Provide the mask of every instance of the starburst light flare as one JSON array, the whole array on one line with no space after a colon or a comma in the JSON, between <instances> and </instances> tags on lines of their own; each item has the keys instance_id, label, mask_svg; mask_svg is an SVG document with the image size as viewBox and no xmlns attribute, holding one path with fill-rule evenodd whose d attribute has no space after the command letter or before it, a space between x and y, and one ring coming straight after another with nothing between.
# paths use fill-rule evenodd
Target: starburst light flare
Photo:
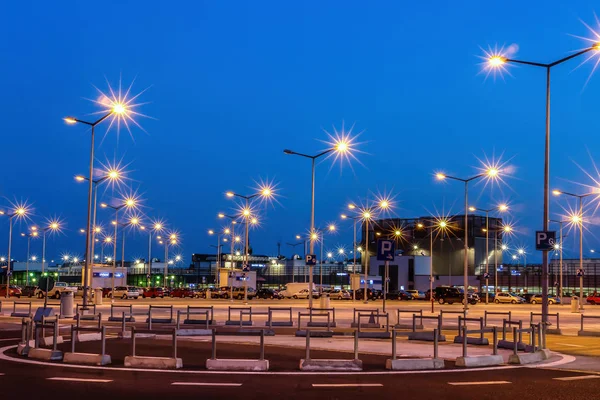
<instances>
[{"instance_id":1,"label":"starburst light flare","mask_svg":"<svg viewBox=\"0 0 600 400\"><path fill-rule=\"evenodd\" d=\"M365 142L358 142L357 139L363 133L354 134L354 123L347 131L345 128L345 124L343 123L340 131L334 125L332 132L324 131L328 136L328 140L321 141L327 145L327 150L332 150L326 157L327 159L333 157L333 162L330 169L337 163L339 162L341 170L345 164L348 164L352 169L352 162L355 161L362 165L362 164L355 154L366 154L357 148Z\"/></svg>"}]
</instances>

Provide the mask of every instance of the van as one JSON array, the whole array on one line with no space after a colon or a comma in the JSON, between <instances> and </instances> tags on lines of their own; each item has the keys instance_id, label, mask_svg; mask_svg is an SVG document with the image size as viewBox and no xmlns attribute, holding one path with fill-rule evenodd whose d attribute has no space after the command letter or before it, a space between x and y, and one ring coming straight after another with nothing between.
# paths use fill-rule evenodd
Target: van
<instances>
[{"instance_id":1,"label":"van","mask_svg":"<svg viewBox=\"0 0 600 400\"><path fill-rule=\"evenodd\" d=\"M279 292L280 296L284 298L291 298L305 288L308 292L309 287L309 283L307 282L305 283L289 283L285 285L283 289ZM313 283L313 285L313 291L315 288Z\"/></svg>"}]
</instances>

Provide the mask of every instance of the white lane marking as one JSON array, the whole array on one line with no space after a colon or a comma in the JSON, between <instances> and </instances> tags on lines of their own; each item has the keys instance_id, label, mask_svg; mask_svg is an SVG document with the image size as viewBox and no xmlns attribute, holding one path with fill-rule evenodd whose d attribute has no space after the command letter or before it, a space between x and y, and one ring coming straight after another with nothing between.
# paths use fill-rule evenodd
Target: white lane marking
<instances>
[{"instance_id":1,"label":"white lane marking","mask_svg":"<svg viewBox=\"0 0 600 400\"><path fill-rule=\"evenodd\" d=\"M572 344L562 343L556 343L556 345L561 345L571 347L576 347L581 348L586 346Z\"/></svg>"},{"instance_id":2,"label":"white lane marking","mask_svg":"<svg viewBox=\"0 0 600 400\"><path fill-rule=\"evenodd\" d=\"M383 384L375 383L367 383L363 384L312 384L312 387L383 387Z\"/></svg>"},{"instance_id":3,"label":"white lane marking","mask_svg":"<svg viewBox=\"0 0 600 400\"><path fill-rule=\"evenodd\" d=\"M114 380L102 379L89 379L79 378L59 377L50 377L52 378L47 378L47 380L56 381L65 381L80 382L101 383L109 383L113 381Z\"/></svg>"},{"instance_id":4,"label":"white lane marking","mask_svg":"<svg viewBox=\"0 0 600 400\"><path fill-rule=\"evenodd\" d=\"M208 387L212 386L219 387L238 387L242 386L242 383L222 383L200 382L174 382L170 385L177 386L201 386Z\"/></svg>"},{"instance_id":5,"label":"white lane marking","mask_svg":"<svg viewBox=\"0 0 600 400\"><path fill-rule=\"evenodd\" d=\"M590 379L600 379L600 375L585 375L581 376L577 376L565 377L553 378L554 380L565 381L579 380Z\"/></svg>"},{"instance_id":6,"label":"white lane marking","mask_svg":"<svg viewBox=\"0 0 600 400\"><path fill-rule=\"evenodd\" d=\"M505 384L509 384L512 382L506 381L480 381L478 382L448 382L449 385L458 386L481 385L492 385Z\"/></svg>"}]
</instances>

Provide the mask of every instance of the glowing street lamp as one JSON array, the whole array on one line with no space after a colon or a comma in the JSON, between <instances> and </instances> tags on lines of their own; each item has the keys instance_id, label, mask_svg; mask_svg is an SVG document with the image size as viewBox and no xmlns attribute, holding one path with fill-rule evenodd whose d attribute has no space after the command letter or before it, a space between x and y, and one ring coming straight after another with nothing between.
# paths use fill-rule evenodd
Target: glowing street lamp
<instances>
[{"instance_id":1,"label":"glowing street lamp","mask_svg":"<svg viewBox=\"0 0 600 400\"><path fill-rule=\"evenodd\" d=\"M46 246L46 233L49 232L52 234L59 232L62 228L63 222L57 219L53 219L48 221L46 227L42 229L43 234L42 263L41 269L42 275L45 271Z\"/></svg>"},{"instance_id":2,"label":"glowing street lamp","mask_svg":"<svg viewBox=\"0 0 600 400\"><path fill-rule=\"evenodd\" d=\"M75 124L79 123L91 127L91 143L89 167L89 177L92 178L94 170L94 148L95 130L96 126L114 114L118 116L126 116L128 111L125 105L119 102L113 102L112 107L107 113L97 120L93 122L89 122L72 117L68 117L64 118L65 122L69 124ZM90 255L91 235L91 220L92 208L93 186L93 179L88 179L89 183L88 188L88 198L87 211L86 230L85 263L83 273L83 284L84 288L83 299L83 308L87 310L88 292L88 276L90 272L90 262L92 262Z\"/></svg>"},{"instance_id":3,"label":"glowing street lamp","mask_svg":"<svg viewBox=\"0 0 600 400\"><path fill-rule=\"evenodd\" d=\"M32 238L36 238L39 236L39 232L38 232L36 227L32 227L30 228L31 232L27 233L21 233L21 236L26 237L27 237L27 249L26 270L26 286L29 286L29 272L30 250L30 246L31 240Z\"/></svg>"},{"instance_id":4,"label":"glowing street lamp","mask_svg":"<svg viewBox=\"0 0 600 400\"><path fill-rule=\"evenodd\" d=\"M493 208L485 209L477 208L473 206L469 207L469 211L473 212L478 211L484 212L486 216L486 225L485 229L486 237L486 255L485 259L486 269L485 275L486 297L485 304L487 305L489 302L489 230L489 213L495 211L504 212L509 209L508 204L502 203ZM497 234L498 230L496 227L494 237L494 253L495 275L495 291L497 291Z\"/></svg>"},{"instance_id":5,"label":"glowing street lamp","mask_svg":"<svg viewBox=\"0 0 600 400\"><path fill-rule=\"evenodd\" d=\"M217 259L216 266L215 283L218 288L220 286L219 282L220 278L221 260L221 249L223 245L221 243L221 238L225 235L230 235L231 230L228 228L219 233L211 229L208 232L209 235L217 235Z\"/></svg>"},{"instance_id":6,"label":"glowing street lamp","mask_svg":"<svg viewBox=\"0 0 600 400\"><path fill-rule=\"evenodd\" d=\"M347 135L343 134L335 140L328 149L314 155L310 155L293 151L289 149L284 149L283 152L289 155L295 155L306 158L311 159L311 206L310 229L311 233L315 231L315 168L317 159L330 153L334 154L338 157L346 157L351 156L355 146L353 140ZM313 291L313 273L314 269L311 264L309 267L309 291ZM314 255L314 242L312 239L309 243L309 253ZM309 296L309 308L312 308L313 302L312 296Z\"/></svg>"},{"instance_id":7,"label":"glowing street lamp","mask_svg":"<svg viewBox=\"0 0 600 400\"><path fill-rule=\"evenodd\" d=\"M453 180L464 183L464 259L464 264L463 268L464 278L464 297L463 301L464 305L464 311L468 310L468 285L469 287L468 278L468 213L469 209L468 202L468 186L469 182L485 177L491 180L499 179L498 178L501 172L496 166L493 165L485 167L487 168L481 173L466 179L450 176L440 172L436 173L436 178L438 181Z\"/></svg>"},{"instance_id":8,"label":"glowing street lamp","mask_svg":"<svg viewBox=\"0 0 600 400\"><path fill-rule=\"evenodd\" d=\"M583 310L584 306L583 297L583 226L584 222L583 217L583 199L589 196L593 195L598 193L588 193L580 195L562 191L558 190L553 190L553 194L556 196L564 195L576 198L578 199L579 209L579 214L573 214L570 219L570 223L579 227L579 267L580 273L579 282L580 290L579 309Z\"/></svg>"},{"instance_id":9,"label":"glowing street lamp","mask_svg":"<svg viewBox=\"0 0 600 400\"><path fill-rule=\"evenodd\" d=\"M325 245L324 246L325 237L324 233L327 232L332 234L336 232L337 228L335 224L332 223L327 226L325 230L321 232L317 231L312 234L314 234L312 242L320 239L320 243L321 253L319 269L319 277L320 281L319 294L322 294L323 286L323 252ZM328 259L329 258L333 257L328 255Z\"/></svg>"},{"instance_id":10,"label":"glowing street lamp","mask_svg":"<svg viewBox=\"0 0 600 400\"><path fill-rule=\"evenodd\" d=\"M558 223L560 227L559 232L559 243L555 243L554 249L559 251L559 283L558 294L561 300L560 304L563 304L563 225L565 222L568 223L571 221L554 220L550 220L549 222Z\"/></svg>"},{"instance_id":11,"label":"glowing street lamp","mask_svg":"<svg viewBox=\"0 0 600 400\"><path fill-rule=\"evenodd\" d=\"M513 59L506 57L502 54L486 54L489 70L505 70L506 64L513 63L542 68L546 71L545 126L544 168L543 218L543 231L548 231L549 215L549 190L550 170L549 171L550 160L550 75L552 67L557 66L591 51L600 51L600 45L595 41L592 46L565 57L549 63L542 63ZM548 326L548 255L545 250L542 254L542 313L542 322L543 326ZM583 299L580 298L580 307L583 307Z\"/></svg>"},{"instance_id":12,"label":"glowing street lamp","mask_svg":"<svg viewBox=\"0 0 600 400\"><path fill-rule=\"evenodd\" d=\"M9 288L10 284L11 268L11 260L12 242L13 220L14 218L21 219L26 218L30 212L30 207L25 203L21 204L18 204L13 207L12 212L7 215L9 219L9 239L8 243L7 266L7 270L6 277L7 275L6 288L6 298L10 298L10 292ZM3 212L0 215L4 215L7 213Z\"/></svg>"},{"instance_id":13,"label":"glowing street lamp","mask_svg":"<svg viewBox=\"0 0 600 400\"><path fill-rule=\"evenodd\" d=\"M356 274L356 263L357 241L357 221L362 219L362 215L350 216L347 215L342 213L341 218L344 219L353 219L353 271L352 269L353 278ZM356 300L356 290L352 290L353 302L357 301ZM357 207L353 204L349 204L348 208L353 211Z\"/></svg>"}]
</instances>

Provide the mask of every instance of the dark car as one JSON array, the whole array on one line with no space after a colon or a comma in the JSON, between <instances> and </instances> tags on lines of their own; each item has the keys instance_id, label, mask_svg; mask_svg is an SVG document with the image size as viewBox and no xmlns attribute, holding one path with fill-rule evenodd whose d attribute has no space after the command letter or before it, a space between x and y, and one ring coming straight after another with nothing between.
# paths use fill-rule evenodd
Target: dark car
<instances>
[{"instance_id":1,"label":"dark car","mask_svg":"<svg viewBox=\"0 0 600 400\"><path fill-rule=\"evenodd\" d=\"M170 297L177 298L183 298L187 297L192 298L194 297L194 293L191 289L187 288L176 288L171 291L170 296Z\"/></svg>"},{"instance_id":2,"label":"dark car","mask_svg":"<svg viewBox=\"0 0 600 400\"><path fill-rule=\"evenodd\" d=\"M36 286L26 286L21 289L21 296L26 297L30 297L30 298L34 296L36 291L38 287Z\"/></svg>"},{"instance_id":3,"label":"dark car","mask_svg":"<svg viewBox=\"0 0 600 400\"><path fill-rule=\"evenodd\" d=\"M243 300L247 295L247 299L251 299L255 297L256 295L256 291L252 288L248 287L246 290L244 287L234 287L233 290L233 297L234 299Z\"/></svg>"},{"instance_id":4,"label":"dark car","mask_svg":"<svg viewBox=\"0 0 600 400\"><path fill-rule=\"evenodd\" d=\"M154 298L158 297L163 298L166 296L162 287L152 287L150 288L145 289L142 295L143 298Z\"/></svg>"},{"instance_id":5,"label":"dark car","mask_svg":"<svg viewBox=\"0 0 600 400\"><path fill-rule=\"evenodd\" d=\"M531 293L525 293L521 294L514 294L525 299L525 303L531 303L531 301L532 297L537 296L539 296L538 295Z\"/></svg>"},{"instance_id":6,"label":"dark car","mask_svg":"<svg viewBox=\"0 0 600 400\"><path fill-rule=\"evenodd\" d=\"M355 295L357 300L364 300L365 296L364 295L364 288L361 288L356 290L356 294ZM377 298L376 295L375 291L372 289L367 289L367 294L368 300L374 300Z\"/></svg>"},{"instance_id":7,"label":"dark car","mask_svg":"<svg viewBox=\"0 0 600 400\"><path fill-rule=\"evenodd\" d=\"M458 303L462 303L464 299L464 294L457 288L446 286L439 286L434 289L434 298L439 304L443 304L447 303L449 304ZM476 298L472 295L468 295L468 300L470 304L477 304L479 298Z\"/></svg>"},{"instance_id":8,"label":"dark car","mask_svg":"<svg viewBox=\"0 0 600 400\"><path fill-rule=\"evenodd\" d=\"M256 298L267 299L280 299L278 292L273 289L267 288L261 288L263 289L259 289L256 293Z\"/></svg>"},{"instance_id":9,"label":"dark car","mask_svg":"<svg viewBox=\"0 0 600 400\"><path fill-rule=\"evenodd\" d=\"M405 300L412 300L413 298L411 294L403 290L400 290L396 291L392 291L386 295L389 300L400 300L398 301Z\"/></svg>"}]
</instances>

